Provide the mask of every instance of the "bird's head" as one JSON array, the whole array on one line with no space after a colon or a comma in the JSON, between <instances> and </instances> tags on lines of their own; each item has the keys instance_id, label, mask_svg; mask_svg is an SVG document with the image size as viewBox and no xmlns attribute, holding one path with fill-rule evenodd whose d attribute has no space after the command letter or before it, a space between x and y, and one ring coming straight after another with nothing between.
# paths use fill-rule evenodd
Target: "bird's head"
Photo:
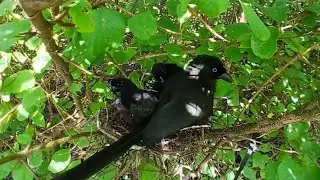
<instances>
[{"instance_id":1,"label":"bird's head","mask_svg":"<svg viewBox=\"0 0 320 180\"><path fill-rule=\"evenodd\" d=\"M120 96L122 92L123 93L127 91L128 92L136 91L138 89L137 86L129 79L120 77L118 78L109 79L103 82L112 90L113 94L114 93L118 96Z\"/></svg>"},{"instance_id":2,"label":"bird's head","mask_svg":"<svg viewBox=\"0 0 320 180\"><path fill-rule=\"evenodd\" d=\"M222 79L228 82L232 82L232 78L230 74L228 74L222 63L218 58L214 56L204 55L198 55L187 65L186 69L190 74L192 76L199 76L202 74L209 74L210 77L216 79Z\"/></svg>"}]
</instances>

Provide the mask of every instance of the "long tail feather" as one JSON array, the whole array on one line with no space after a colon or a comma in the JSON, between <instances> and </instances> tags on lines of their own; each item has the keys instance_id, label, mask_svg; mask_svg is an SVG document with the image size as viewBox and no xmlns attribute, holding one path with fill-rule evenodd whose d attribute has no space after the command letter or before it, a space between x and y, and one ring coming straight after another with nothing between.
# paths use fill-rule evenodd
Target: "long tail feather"
<instances>
[{"instance_id":1,"label":"long tail feather","mask_svg":"<svg viewBox=\"0 0 320 180\"><path fill-rule=\"evenodd\" d=\"M96 153L83 162L77 166L73 168L54 178L54 180L66 180L75 179L79 180L88 178L102 169L107 165L111 163L119 158L133 145L137 143L141 139L136 135L129 134L120 138L120 139L109 146L104 148L104 149Z\"/></svg>"}]
</instances>

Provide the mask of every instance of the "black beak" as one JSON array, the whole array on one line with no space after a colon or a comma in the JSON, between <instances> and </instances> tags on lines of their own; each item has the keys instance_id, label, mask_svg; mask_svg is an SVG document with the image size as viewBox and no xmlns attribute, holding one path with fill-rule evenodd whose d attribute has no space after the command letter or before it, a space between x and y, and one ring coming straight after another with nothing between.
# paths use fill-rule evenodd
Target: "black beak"
<instances>
[{"instance_id":1,"label":"black beak","mask_svg":"<svg viewBox=\"0 0 320 180\"><path fill-rule=\"evenodd\" d=\"M222 79L228 82L232 83L233 81L231 75L227 73L225 73L221 74L219 77L218 75L218 79Z\"/></svg>"}]
</instances>

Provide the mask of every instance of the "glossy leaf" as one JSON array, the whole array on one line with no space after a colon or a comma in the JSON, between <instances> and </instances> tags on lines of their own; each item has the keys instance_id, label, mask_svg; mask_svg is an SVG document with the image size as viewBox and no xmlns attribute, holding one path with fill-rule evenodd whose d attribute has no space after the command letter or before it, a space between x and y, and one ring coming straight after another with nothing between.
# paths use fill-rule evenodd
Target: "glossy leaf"
<instances>
[{"instance_id":1,"label":"glossy leaf","mask_svg":"<svg viewBox=\"0 0 320 180\"><path fill-rule=\"evenodd\" d=\"M28 32L31 28L31 23L27 20L18 20L16 21L15 21L3 24L0 24L0 51L6 51L20 39L21 38L17 36L21 33L23 33Z\"/></svg>"},{"instance_id":2,"label":"glossy leaf","mask_svg":"<svg viewBox=\"0 0 320 180\"><path fill-rule=\"evenodd\" d=\"M42 164L43 160L43 153L41 151L37 151L32 153L31 153L28 158L28 162L31 167L34 168L38 167Z\"/></svg>"},{"instance_id":3,"label":"glossy leaf","mask_svg":"<svg viewBox=\"0 0 320 180\"><path fill-rule=\"evenodd\" d=\"M33 180L33 173L31 171L25 164L22 163L18 165L14 168L12 172L12 176L13 180Z\"/></svg>"},{"instance_id":4,"label":"glossy leaf","mask_svg":"<svg viewBox=\"0 0 320 180\"><path fill-rule=\"evenodd\" d=\"M164 48L166 52L167 52L170 59L174 62L178 64L180 63L184 60L185 54L183 50L176 44L167 44Z\"/></svg>"},{"instance_id":5,"label":"glossy leaf","mask_svg":"<svg viewBox=\"0 0 320 180\"><path fill-rule=\"evenodd\" d=\"M294 160L289 158L286 158L282 160L278 167L278 175L280 180L291 180L302 179L302 177L304 170L299 163Z\"/></svg>"},{"instance_id":6,"label":"glossy leaf","mask_svg":"<svg viewBox=\"0 0 320 180\"><path fill-rule=\"evenodd\" d=\"M35 72L37 73L41 73L45 71L51 64L51 57L47 51L45 45L43 44L42 43L37 51L37 55L31 60L33 61L32 66Z\"/></svg>"},{"instance_id":7,"label":"glossy leaf","mask_svg":"<svg viewBox=\"0 0 320 180\"><path fill-rule=\"evenodd\" d=\"M271 35L270 38L265 41L261 41L261 38L259 38L255 35L254 34L251 38L251 47L254 54L259 57L264 59L268 59L272 57L277 51L277 42L279 34L278 30L275 28L270 28Z\"/></svg>"},{"instance_id":8,"label":"glossy leaf","mask_svg":"<svg viewBox=\"0 0 320 180\"><path fill-rule=\"evenodd\" d=\"M75 25L79 28L79 32L84 33L89 33L94 31L95 23L90 3L86 0L81 0L79 1L78 1L77 5L72 6L69 10L69 13Z\"/></svg>"},{"instance_id":9,"label":"glossy leaf","mask_svg":"<svg viewBox=\"0 0 320 180\"><path fill-rule=\"evenodd\" d=\"M142 12L132 17L128 20L128 25L130 29L130 30L136 37L140 39L145 40L149 39L151 37L156 34L157 30L157 24L155 19L151 13L152 12L147 11L146 12Z\"/></svg>"},{"instance_id":10,"label":"glossy leaf","mask_svg":"<svg viewBox=\"0 0 320 180\"><path fill-rule=\"evenodd\" d=\"M22 103L25 109L29 111L30 113L34 112L44 103L45 99L45 91L41 88L43 87L37 87L30 89L26 91L23 95Z\"/></svg>"},{"instance_id":11,"label":"glossy leaf","mask_svg":"<svg viewBox=\"0 0 320 180\"><path fill-rule=\"evenodd\" d=\"M221 13L226 12L228 7L229 1L230 0L199 0L198 4L197 4L202 12L207 16L213 18L214 18L218 17Z\"/></svg>"},{"instance_id":12,"label":"glossy leaf","mask_svg":"<svg viewBox=\"0 0 320 180\"><path fill-rule=\"evenodd\" d=\"M286 4L286 0L276 0L273 4L273 6L266 9L266 14L276 21L279 24L287 19L289 11L289 9Z\"/></svg>"},{"instance_id":13,"label":"glossy leaf","mask_svg":"<svg viewBox=\"0 0 320 180\"><path fill-rule=\"evenodd\" d=\"M13 11L16 7L17 5L16 1L12 0L5 0L1 2L0 7L0 16L2 16Z\"/></svg>"},{"instance_id":14,"label":"glossy leaf","mask_svg":"<svg viewBox=\"0 0 320 180\"><path fill-rule=\"evenodd\" d=\"M231 24L227 26L225 32L228 38L239 41L245 40L249 38L252 33L249 25L245 23L237 23L235 24Z\"/></svg>"},{"instance_id":15,"label":"glossy leaf","mask_svg":"<svg viewBox=\"0 0 320 180\"><path fill-rule=\"evenodd\" d=\"M115 48L121 44L124 37L125 29L125 20L123 15L116 11L105 8L100 8L93 11L94 15L94 20L96 24L93 33L82 33L82 37L85 42L84 46L86 47L86 56L93 65L102 61L106 48ZM107 31L109 33L103 33Z\"/></svg>"},{"instance_id":16,"label":"glossy leaf","mask_svg":"<svg viewBox=\"0 0 320 180\"><path fill-rule=\"evenodd\" d=\"M232 46L227 48L226 47L224 54L225 52L225 56L231 60L233 62L239 62L243 57L243 53L241 53L239 48L233 47Z\"/></svg>"},{"instance_id":17,"label":"glossy leaf","mask_svg":"<svg viewBox=\"0 0 320 180\"><path fill-rule=\"evenodd\" d=\"M115 50L112 54L113 58L115 59L118 64L123 64L129 62L133 56L137 53L136 50L132 49L128 49L124 50Z\"/></svg>"},{"instance_id":18,"label":"glossy leaf","mask_svg":"<svg viewBox=\"0 0 320 180\"><path fill-rule=\"evenodd\" d=\"M260 19L255 12L253 8L250 4L245 3L241 3L241 6L246 17L253 33L259 40L264 41L268 40L270 37L270 33L268 29L265 25Z\"/></svg>"},{"instance_id":19,"label":"glossy leaf","mask_svg":"<svg viewBox=\"0 0 320 180\"><path fill-rule=\"evenodd\" d=\"M8 93L19 93L31 88L34 87L35 83L35 79L33 73L33 71L29 70L22 70L24 71L20 71L10 76L4 80L3 85L1 91Z\"/></svg>"},{"instance_id":20,"label":"glossy leaf","mask_svg":"<svg viewBox=\"0 0 320 180\"><path fill-rule=\"evenodd\" d=\"M62 149L54 153L54 155L53 155L49 165L48 168L48 170L54 173L57 173L62 171L67 168L71 160L71 158L70 149Z\"/></svg>"}]
</instances>

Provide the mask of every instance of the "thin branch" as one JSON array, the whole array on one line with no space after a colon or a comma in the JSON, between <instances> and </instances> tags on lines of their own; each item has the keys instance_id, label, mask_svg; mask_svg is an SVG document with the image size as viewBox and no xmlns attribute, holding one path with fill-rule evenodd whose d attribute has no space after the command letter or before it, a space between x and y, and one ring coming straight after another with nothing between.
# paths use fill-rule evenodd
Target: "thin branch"
<instances>
[{"instance_id":1,"label":"thin branch","mask_svg":"<svg viewBox=\"0 0 320 180\"><path fill-rule=\"evenodd\" d=\"M212 156L214 156L218 148L224 144L225 142L226 141L222 138L221 138L210 151L208 155L205 158L200 164L196 170L195 171L196 176L199 177L201 176L201 173L207 163L215 157Z\"/></svg>"},{"instance_id":2,"label":"thin branch","mask_svg":"<svg viewBox=\"0 0 320 180\"><path fill-rule=\"evenodd\" d=\"M188 7L189 11L191 12L192 16L198 17L198 18L209 32L211 33L216 37L226 42L230 42L229 41L220 35L210 26L205 18L205 16L200 15L192 9L193 8Z\"/></svg>"},{"instance_id":3,"label":"thin branch","mask_svg":"<svg viewBox=\"0 0 320 180\"><path fill-rule=\"evenodd\" d=\"M118 64L110 54L108 51L106 54L107 55L109 60L113 63L123 76L126 78L128 77L126 73Z\"/></svg>"},{"instance_id":4,"label":"thin branch","mask_svg":"<svg viewBox=\"0 0 320 180\"><path fill-rule=\"evenodd\" d=\"M263 84L249 100L248 102L243 108L235 124L239 121L239 119L249 107L250 105L254 100L268 84L279 76L285 69L296 61L303 57L312 50L316 48L320 43L320 42L318 42L314 44L309 48L302 53L300 55L300 53L292 59L286 64L282 67L276 72L268 79L263 83Z\"/></svg>"},{"instance_id":5,"label":"thin branch","mask_svg":"<svg viewBox=\"0 0 320 180\"><path fill-rule=\"evenodd\" d=\"M0 165L16 159L20 159L25 157L32 153L43 149L57 147L55 146L61 145L67 142L69 142L82 137L87 137L95 135L101 135L101 133L99 132L93 132L95 133L89 132L86 132L72 136L60 138L49 142L38 145L26 151L21 151L9 156L3 157L5 158L0 159Z\"/></svg>"},{"instance_id":6,"label":"thin branch","mask_svg":"<svg viewBox=\"0 0 320 180\"><path fill-rule=\"evenodd\" d=\"M136 61L144 60L145 59L157 57L163 56L167 56L169 54L165 52L159 52L161 53L148 54L144 54L138 57L134 58ZM194 49L190 49L183 51L187 54L193 54L197 51Z\"/></svg>"},{"instance_id":7,"label":"thin branch","mask_svg":"<svg viewBox=\"0 0 320 180\"><path fill-rule=\"evenodd\" d=\"M28 16L32 24L37 30L39 32L39 36L41 40L45 45L48 52L52 58L52 60L54 64L58 71L59 72L60 72L64 79L70 90L74 81L74 80L69 71L68 67L63 60L57 53L61 51L60 47L57 46L55 41L52 36L52 32L53 26L49 22L45 20L41 12L42 9L37 9L40 7L36 7L36 4L41 2L47 4L42 4L41 7L47 7L48 4L52 5L52 7L58 5L64 1L62 0L41 1L27 0L19 0L21 6ZM72 94L74 102L79 114L80 118L84 118L83 109L83 107L80 98L76 95ZM30 2L31 4L35 3L35 5L34 6L30 6Z\"/></svg>"}]
</instances>

